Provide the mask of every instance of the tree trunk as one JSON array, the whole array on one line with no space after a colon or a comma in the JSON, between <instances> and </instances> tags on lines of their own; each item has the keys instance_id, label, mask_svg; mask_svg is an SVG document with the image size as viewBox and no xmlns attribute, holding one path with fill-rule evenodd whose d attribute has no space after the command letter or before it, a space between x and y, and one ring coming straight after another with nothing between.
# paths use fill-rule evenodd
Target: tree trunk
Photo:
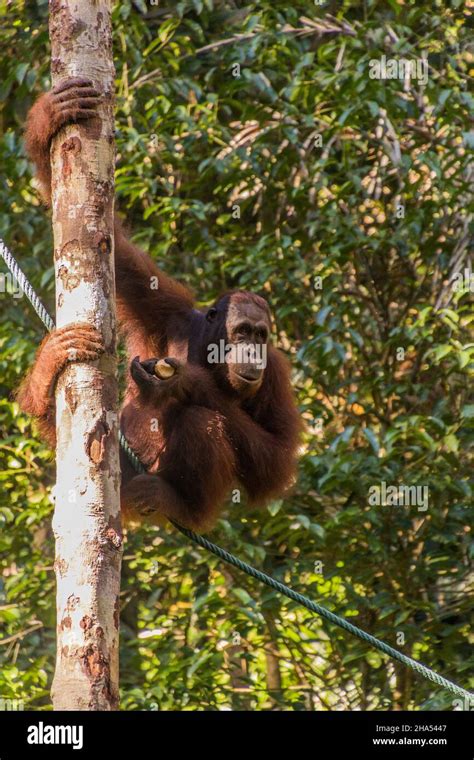
<instances>
[{"instance_id":1,"label":"tree trunk","mask_svg":"<svg viewBox=\"0 0 474 760\"><path fill-rule=\"evenodd\" d=\"M104 96L99 118L65 127L55 138L51 150L57 327L78 321L94 324L103 334L107 352L95 363L69 365L58 381L56 392L57 432L57 479L53 527L56 539L57 617L57 660L52 692L55 710L110 710L118 708L118 639L120 572L122 545L119 505L120 472L118 450L118 400L115 351L116 347L113 223L114 184L113 69L110 0L50 0L50 29L53 85L71 76L87 76Z\"/></svg>"},{"instance_id":2,"label":"tree trunk","mask_svg":"<svg viewBox=\"0 0 474 760\"><path fill-rule=\"evenodd\" d=\"M266 667L266 677L268 693L273 708L277 708L282 702L282 680L280 668L280 661L278 655L278 631L271 613L265 612L263 616L265 620L268 632L268 640L265 647Z\"/></svg>"}]
</instances>

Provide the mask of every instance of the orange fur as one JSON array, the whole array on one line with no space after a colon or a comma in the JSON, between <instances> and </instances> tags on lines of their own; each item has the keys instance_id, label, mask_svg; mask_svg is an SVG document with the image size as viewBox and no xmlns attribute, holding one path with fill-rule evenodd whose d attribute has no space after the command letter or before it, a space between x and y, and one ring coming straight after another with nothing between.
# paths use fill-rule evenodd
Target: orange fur
<instances>
[{"instance_id":1,"label":"orange fur","mask_svg":"<svg viewBox=\"0 0 474 760\"><path fill-rule=\"evenodd\" d=\"M204 315L195 309L192 296L187 289L159 270L153 260L128 240L118 219L115 224L115 253L117 306L119 322L130 360L173 357L177 370L171 379L161 380L144 375L144 382L129 377L121 418L122 428L131 446L147 467L149 473L137 476L124 458L122 464L122 507L127 518L162 523L163 515L199 531L213 525L231 488L241 485L246 489L251 503L264 503L280 494L292 483L296 468L296 454L301 426L291 387L289 364L279 352L269 346L267 364L261 384L252 396L241 394L229 385L225 366L218 371L207 365L204 356L210 339L226 339L225 312L229 305L252 303L270 318L268 306L260 296L240 291L223 296L218 303L221 313L211 330ZM99 336L80 325L73 325L51 333L39 348L34 366L20 388L18 399L24 410L38 417L45 437L54 444L54 383L68 360L84 361L96 358L102 348ZM48 204L51 198L49 152L51 139L63 125L80 118L93 118L98 96L89 81L76 78L40 98L30 112L27 123L26 143L29 154L36 165L44 199ZM143 372L135 362L138 379ZM70 347L77 351L71 360Z\"/></svg>"}]
</instances>

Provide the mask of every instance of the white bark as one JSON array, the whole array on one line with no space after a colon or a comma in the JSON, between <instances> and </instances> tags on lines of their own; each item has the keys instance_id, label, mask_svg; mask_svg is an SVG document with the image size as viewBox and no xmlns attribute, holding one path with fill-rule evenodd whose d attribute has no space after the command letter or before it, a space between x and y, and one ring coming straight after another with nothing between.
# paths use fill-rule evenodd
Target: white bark
<instances>
[{"instance_id":1,"label":"white bark","mask_svg":"<svg viewBox=\"0 0 474 760\"><path fill-rule=\"evenodd\" d=\"M114 162L113 93L114 74L109 0L50 0L50 27L53 85L71 76L87 76L104 96L99 118L66 127L55 138L51 149L57 326L78 322L93 323L103 334L107 351L99 361L88 364L70 364L61 376L56 389L57 431L57 476L55 513L53 523L56 540L57 616L57 660L52 692L54 709L109 710L118 708L118 634L120 571L122 544L119 507L120 472L118 450L115 301L113 245Z\"/></svg>"}]
</instances>

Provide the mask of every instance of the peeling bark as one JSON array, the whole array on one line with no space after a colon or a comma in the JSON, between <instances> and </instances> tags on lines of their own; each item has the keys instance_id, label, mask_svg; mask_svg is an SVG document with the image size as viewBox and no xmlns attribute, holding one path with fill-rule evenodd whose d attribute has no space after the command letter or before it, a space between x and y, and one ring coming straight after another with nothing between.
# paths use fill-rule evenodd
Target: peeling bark
<instances>
[{"instance_id":1,"label":"peeling bark","mask_svg":"<svg viewBox=\"0 0 474 760\"><path fill-rule=\"evenodd\" d=\"M104 97L98 118L68 126L55 137L51 150L53 219L57 320L58 328L75 321L92 323L103 333L106 351L99 361L87 364L70 364L59 379L56 390L57 466L56 504L53 525L56 541L57 615L57 660L52 692L55 710L110 710L118 708L118 606L122 544L119 508L118 406L113 241L114 163L113 83L114 77L110 13L112 0L50 0L50 29L53 85L71 76L89 77Z\"/></svg>"}]
</instances>

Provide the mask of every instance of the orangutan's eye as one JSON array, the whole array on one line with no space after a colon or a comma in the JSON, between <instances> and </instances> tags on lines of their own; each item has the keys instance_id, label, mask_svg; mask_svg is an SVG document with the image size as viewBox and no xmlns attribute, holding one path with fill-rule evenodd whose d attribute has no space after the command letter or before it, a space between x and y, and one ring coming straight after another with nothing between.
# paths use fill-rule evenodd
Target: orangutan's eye
<instances>
[{"instance_id":1,"label":"orangutan's eye","mask_svg":"<svg viewBox=\"0 0 474 760\"><path fill-rule=\"evenodd\" d=\"M235 329L236 334L245 338L248 338L250 335L252 330L252 326L247 322L242 322L237 325Z\"/></svg>"}]
</instances>

